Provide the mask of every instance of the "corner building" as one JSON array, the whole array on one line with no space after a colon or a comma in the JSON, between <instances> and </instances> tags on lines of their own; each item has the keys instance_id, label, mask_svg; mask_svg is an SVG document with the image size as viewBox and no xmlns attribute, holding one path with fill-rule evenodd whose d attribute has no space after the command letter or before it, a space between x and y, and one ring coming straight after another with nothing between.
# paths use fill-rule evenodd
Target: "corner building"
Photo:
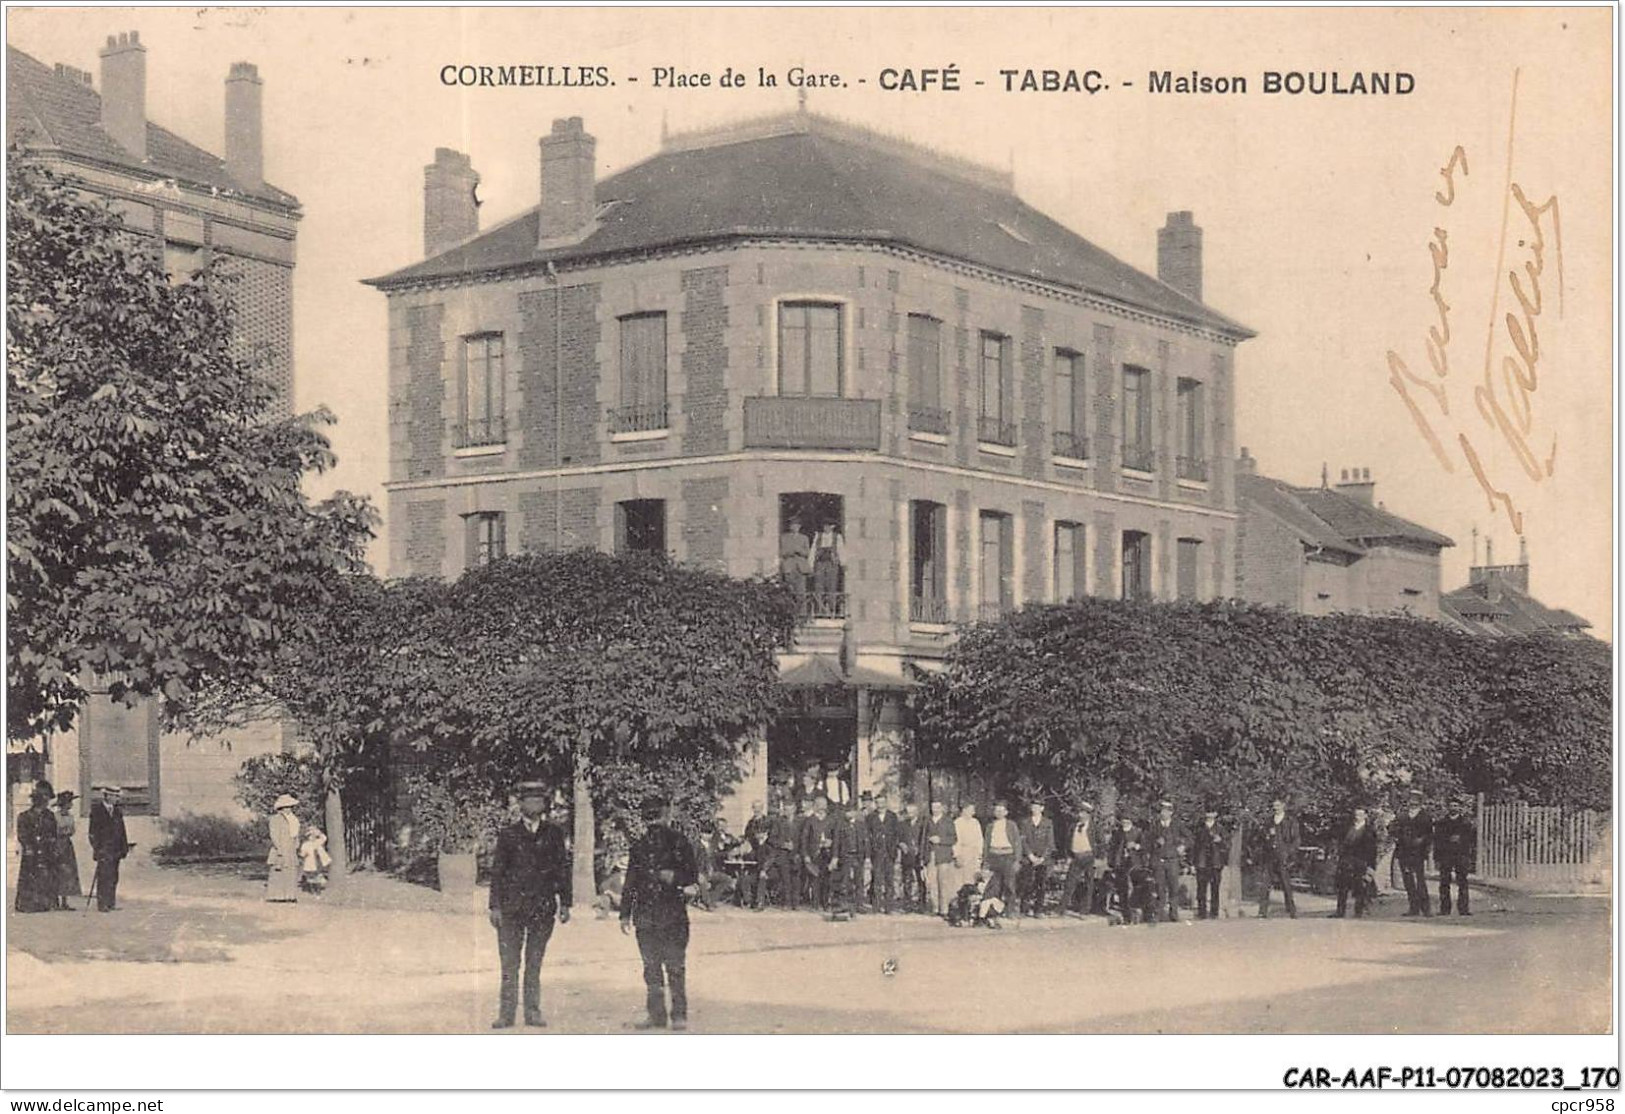
<instances>
[{"instance_id":1,"label":"corner building","mask_svg":"<svg viewBox=\"0 0 1625 1114\"><path fill-rule=\"evenodd\" d=\"M915 794L962 791L955 778L912 769L902 723L911 665L930 670L962 624L1033 603L1086 595L1205 599L1233 594L1236 520L1233 415L1234 347L1252 333L1200 303L1201 234L1188 213L1174 213L1159 234L1159 280L1138 272L1017 199L1007 175L864 129L801 113L665 139L658 155L597 182L593 140L578 118L557 121L540 143L541 205L484 233L477 233L476 174L464 155L441 148L425 175L425 261L370 282L389 296L391 473L388 510L391 574L451 575L515 548L651 549L737 576L777 574L784 552L805 552L811 566L796 644L780 664L797 706L756 749L734 808L784 792L846 795L883 784Z\"/></svg>"}]
</instances>

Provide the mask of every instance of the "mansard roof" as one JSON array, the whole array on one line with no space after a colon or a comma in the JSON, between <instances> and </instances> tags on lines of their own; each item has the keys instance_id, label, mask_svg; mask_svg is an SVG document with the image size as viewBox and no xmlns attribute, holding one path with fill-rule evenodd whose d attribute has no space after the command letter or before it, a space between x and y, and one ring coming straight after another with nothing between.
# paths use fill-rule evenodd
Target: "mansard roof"
<instances>
[{"instance_id":1,"label":"mansard roof","mask_svg":"<svg viewBox=\"0 0 1625 1114\"><path fill-rule=\"evenodd\" d=\"M716 132L668 140L658 154L597 183L598 222L586 237L568 245L538 246L538 208L422 262L368 282L387 289L529 271L543 266L602 262L651 251L765 238L874 243L917 251L1068 289L1240 340L1254 335L1252 331L1111 255L1015 196L1009 175L864 129L801 112Z\"/></svg>"}]
</instances>

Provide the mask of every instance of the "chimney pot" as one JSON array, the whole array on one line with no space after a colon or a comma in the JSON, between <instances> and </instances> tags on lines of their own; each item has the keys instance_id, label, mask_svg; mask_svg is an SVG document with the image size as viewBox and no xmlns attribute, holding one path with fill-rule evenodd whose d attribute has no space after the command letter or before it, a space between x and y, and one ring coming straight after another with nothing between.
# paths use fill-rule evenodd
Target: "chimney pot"
<instances>
[{"instance_id":1,"label":"chimney pot","mask_svg":"<svg viewBox=\"0 0 1625 1114\"><path fill-rule=\"evenodd\" d=\"M538 237L543 243L581 235L589 229L596 213L595 138L585 131L583 119L578 116L553 120L550 134L540 139L541 171L541 199Z\"/></svg>"},{"instance_id":2,"label":"chimney pot","mask_svg":"<svg viewBox=\"0 0 1625 1114\"><path fill-rule=\"evenodd\" d=\"M1196 301L1202 301L1202 229L1195 224L1193 213L1187 210L1168 213L1165 226L1158 231L1158 279Z\"/></svg>"},{"instance_id":3,"label":"chimney pot","mask_svg":"<svg viewBox=\"0 0 1625 1114\"><path fill-rule=\"evenodd\" d=\"M146 159L146 48L140 44L138 34L122 33L116 36L109 35L106 47L100 52L102 76L101 107L101 126L110 138L138 159Z\"/></svg>"},{"instance_id":4,"label":"chimney pot","mask_svg":"<svg viewBox=\"0 0 1625 1114\"><path fill-rule=\"evenodd\" d=\"M481 178L473 169L469 155L441 146L435 150L435 162L425 167L424 206L424 257L434 256L478 233L478 200L475 192Z\"/></svg>"},{"instance_id":5,"label":"chimney pot","mask_svg":"<svg viewBox=\"0 0 1625 1114\"><path fill-rule=\"evenodd\" d=\"M1370 479L1370 468L1355 467L1341 470L1341 480L1336 486L1339 492L1359 500L1369 506L1375 505L1374 494L1375 483Z\"/></svg>"},{"instance_id":6,"label":"chimney pot","mask_svg":"<svg viewBox=\"0 0 1625 1114\"><path fill-rule=\"evenodd\" d=\"M257 66L245 61L230 64L225 86L225 157L227 173L244 189L254 191L263 186L263 115L262 100L263 84L258 75Z\"/></svg>"}]
</instances>

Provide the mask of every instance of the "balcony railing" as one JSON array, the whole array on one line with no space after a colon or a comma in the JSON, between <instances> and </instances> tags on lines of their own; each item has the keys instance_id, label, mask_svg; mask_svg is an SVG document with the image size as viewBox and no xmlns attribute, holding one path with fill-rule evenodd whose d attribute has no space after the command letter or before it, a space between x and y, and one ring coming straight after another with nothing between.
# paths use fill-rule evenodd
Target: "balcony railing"
<instances>
[{"instance_id":1,"label":"balcony railing","mask_svg":"<svg viewBox=\"0 0 1625 1114\"><path fill-rule=\"evenodd\" d=\"M978 421L978 438L979 442L1009 447L1016 445L1016 428L1014 423L1005 422L990 416L981 416Z\"/></svg>"},{"instance_id":2,"label":"balcony railing","mask_svg":"<svg viewBox=\"0 0 1625 1114\"><path fill-rule=\"evenodd\" d=\"M1053 434L1053 453L1057 456L1086 461L1089 457L1088 439L1085 435L1055 430Z\"/></svg>"},{"instance_id":3,"label":"balcony railing","mask_svg":"<svg viewBox=\"0 0 1625 1114\"><path fill-rule=\"evenodd\" d=\"M619 434L666 430L668 426L668 403L656 403L615 408L608 411L610 434Z\"/></svg>"},{"instance_id":4,"label":"balcony railing","mask_svg":"<svg viewBox=\"0 0 1625 1114\"><path fill-rule=\"evenodd\" d=\"M1012 602L1000 600L1001 601L982 601L978 606L978 616L981 622L994 622L1003 618L1013 610Z\"/></svg>"},{"instance_id":5,"label":"balcony railing","mask_svg":"<svg viewBox=\"0 0 1625 1114\"><path fill-rule=\"evenodd\" d=\"M920 432L946 436L949 431L951 411L942 408L922 406L910 406L908 412L908 429L913 432Z\"/></svg>"},{"instance_id":6,"label":"balcony railing","mask_svg":"<svg viewBox=\"0 0 1625 1114\"><path fill-rule=\"evenodd\" d=\"M1155 472L1155 452L1148 446L1124 445L1122 452L1122 468L1145 472Z\"/></svg>"},{"instance_id":7,"label":"balcony railing","mask_svg":"<svg viewBox=\"0 0 1625 1114\"><path fill-rule=\"evenodd\" d=\"M749 397L744 400L744 443L747 448L786 448L876 450L880 448L881 402L877 399L856 399L784 396L780 397Z\"/></svg>"},{"instance_id":8,"label":"balcony railing","mask_svg":"<svg viewBox=\"0 0 1625 1114\"><path fill-rule=\"evenodd\" d=\"M1176 474L1178 479L1200 482L1206 482L1208 478L1208 461L1204 458L1180 456L1176 459Z\"/></svg>"},{"instance_id":9,"label":"balcony railing","mask_svg":"<svg viewBox=\"0 0 1625 1114\"><path fill-rule=\"evenodd\" d=\"M483 418L471 418L453 425L453 448L469 448L498 445L506 443L505 420L501 414Z\"/></svg>"},{"instance_id":10,"label":"balcony railing","mask_svg":"<svg viewBox=\"0 0 1625 1114\"><path fill-rule=\"evenodd\" d=\"M802 622L820 619L843 619L847 617L847 594L839 592L809 592L800 597L798 602L799 618Z\"/></svg>"},{"instance_id":11,"label":"balcony railing","mask_svg":"<svg viewBox=\"0 0 1625 1114\"><path fill-rule=\"evenodd\" d=\"M945 624L950 622L947 600L939 597L910 596L910 621L918 623Z\"/></svg>"}]
</instances>

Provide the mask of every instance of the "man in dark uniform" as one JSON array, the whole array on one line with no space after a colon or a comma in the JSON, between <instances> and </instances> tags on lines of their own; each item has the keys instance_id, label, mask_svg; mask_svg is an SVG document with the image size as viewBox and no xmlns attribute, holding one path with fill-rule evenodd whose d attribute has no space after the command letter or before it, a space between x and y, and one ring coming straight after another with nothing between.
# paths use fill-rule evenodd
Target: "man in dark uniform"
<instances>
[{"instance_id":1,"label":"man in dark uniform","mask_svg":"<svg viewBox=\"0 0 1625 1114\"><path fill-rule=\"evenodd\" d=\"M1227 860L1227 837L1217 824L1218 811L1209 809L1191 837L1191 860L1195 871L1197 886L1198 919L1218 918L1219 914L1219 896L1221 875Z\"/></svg>"},{"instance_id":2,"label":"man in dark uniform","mask_svg":"<svg viewBox=\"0 0 1625 1114\"><path fill-rule=\"evenodd\" d=\"M1352 822L1339 839L1336 871L1337 887L1337 909L1331 916L1340 918L1346 916L1348 895L1353 892L1355 899L1355 917L1363 917L1366 911L1368 883L1374 884L1374 874L1377 857L1377 842L1374 828L1369 824L1367 810L1362 807L1355 807Z\"/></svg>"},{"instance_id":3,"label":"man in dark uniform","mask_svg":"<svg viewBox=\"0 0 1625 1114\"><path fill-rule=\"evenodd\" d=\"M871 871L870 903L879 912L888 915L893 913L896 900L896 877L899 846L904 842L903 824L896 813L890 809L888 795L882 790L874 796L874 810L867 815L867 850Z\"/></svg>"},{"instance_id":4,"label":"man in dark uniform","mask_svg":"<svg viewBox=\"0 0 1625 1114\"><path fill-rule=\"evenodd\" d=\"M1119 831L1113 832L1107 847L1107 863L1112 872L1119 903L1119 912L1124 924L1134 923L1136 919L1132 898L1132 872L1143 869L1144 857L1140 833L1129 816L1124 815L1119 818Z\"/></svg>"},{"instance_id":5,"label":"man in dark uniform","mask_svg":"<svg viewBox=\"0 0 1625 1114\"><path fill-rule=\"evenodd\" d=\"M827 797L814 798L812 814L803 819L800 832L799 851L803 867L810 882L812 904L815 908L825 909L828 902L829 866L833 845Z\"/></svg>"},{"instance_id":6,"label":"man in dark uniform","mask_svg":"<svg viewBox=\"0 0 1625 1114\"><path fill-rule=\"evenodd\" d=\"M853 803L845 811L837 810L830 818L831 849L828 867L828 889L831 920L848 920L855 916L858 910L864 878L864 866L868 851L867 816Z\"/></svg>"},{"instance_id":7,"label":"man in dark uniform","mask_svg":"<svg viewBox=\"0 0 1625 1114\"><path fill-rule=\"evenodd\" d=\"M1439 906L1442 915L1449 915L1452 907L1451 892L1453 878L1455 883L1458 911L1461 916L1470 916L1468 876L1476 867L1476 829L1472 821L1467 818L1459 801L1452 800L1447 807L1447 816L1435 823L1434 831L1433 855L1439 874Z\"/></svg>"},{"instance_id":8,"label":"man in dark uniform","mask_svg":"<svg viewBox=\"0 0 1625 1114\"><path fill-rule=\"evenodd\" d=\"M1285 800L1277 799L1272 802L1272 814L1264 823L1260 831L1260 864L1264 872L1264 888L1259 909L1259 918L1268 918L1271 898L1271 890L1277 883L1283 892L1288 917L1296 919L1296 911L1290 877L1292 865L1299 845L1299 830L1296 821L1287 814Z\"/></svg>"},{"instance_id":9,"label":"man in dark uniform","mask_svg":"<svg viewBox=\"0 0 1625 1114\"><path fill-rule=\"evenodd\" d=\"M928 824L917 803L910 800L905 806L905 811L900 824L899 857L899 887L901 900L907 912L917 912L924 908L926 901L926 887L923 867L924 859L923 854L928 838Z\"/></svg>"},{"instance_id":10,"label":"man in dark uniform","mask_svg":"<svg viewBox=\"0 0 1625 1114\"><path fill-rule=\"evenodd\" d=\"M91 806L88 836L96 865L93 885L96 891L99 911L106 912L117 908L116 901L121 861L131 850L121 805L121 791L116 787L104 785L102 799Z\"/></svg>"},{"instance_id":11,"label":"man in dark uniform","mask_svg":"<svg viewBox=\"0 0 1625 1114\"><path fill-rule=\"evenodd\" d=\"M1165 915L1170 922L1178 922L1178 888L1182 858L1185 851L1186 837L1182 828L1174 819L1174 808L1171 801L1159 801L1159 816L1152 824L1149 835L1150 867L1153 873L1154 906L1150 922L1154 923Z\"/></svg>"},{"instance_id":12,"label":"man in dark uniform","mask_svg":"<svg viewBox=\"0 0 1625 1114\"><path fill-rule=\"evenodd\" d=\"M1040 801L1033 801L1030 806L1030 816L1019 824L1023 856L1018 879L1018 887L1021 897L1021 913L1032 918L1042 917L1044 911L1045 895L1051 859L1055 851L1055 840L1053 824L1044 814L1044 804Z\"/></svg>"},{"instance_id":13,"label":"man in dark uniform","mask_svg":"<svg viewBox=\"0 0 1625 1114\"><path fill-rule=\"evenodd\" d=\"M545 1027L540 998L540 971L555 919L568 924L572 902L571 864L561 829L546 819L551 795L545 782L530 781L516 786L521 819L499 831L492 862L488 918L498 934L501 974L499 1012L492 1029L513 1028L517 1012L521 958L523 962L524 1017L526 1026Z\"/></svg>"},{"instance_id":14,"label":"man in dark uniform","mask_svg":"<svg viewBox=\"0 0 1625 1114\"><path fill-rule=\"evenodd\" d=\"M768 820L767 839L761 871L761 879L756 896L756 907L759 911L767 904L769 883L777 889L778 901L791 910L797 909L802 877L802 870L799 857L799 836L793 804L788 798L780 801L777 813Z\"/></svg>"},{"instance_id":15,"label":"man in dark uniform","mask_svg":"<svg viewBox=\"0 0 1625 1114\"><path fill-rule=\"evenodd\" d=\"M767 873L770 820L761 801L754 801L752 805L752 814L745 827L742 841L736 852L746 861L741 873L741 903L759 909L763 906L763 893L768 881Z\"/></svg>"},{"instance_id":16,"label":"man in dark uniform","mask_svg":"<svg viewBox=\"0 0 1625 1114\"><path fill-rule=\"evenodd\" d=\"M1432 818L1422 806L1423 793L1419 790L1409 790L1407 809L1394 821L1395 857L1399 864L1409 903L1405 916L1431 916L1431 901L1426 882L1425 867L1432 846L1434 825Z\"/></svg>"},{"instance_id":17,"label":"man in dark uniform","mask_svg":"<svg viewBox=\"0 0 1625 1114\"><path fill-rule=\"evenodd\" d=\"M646 988L647 1017L632 1026L638 1029L687 1029L686 950L690 935L686 898L697 892L697 873L691 842L672 827L670 802L658 797L645 802L641 813L649 826L631 850L620 917L621 932L630 933L635 926ZM666 994L669 985L670 1009L668 1014Z\"/></svg>"}]
</instances>

